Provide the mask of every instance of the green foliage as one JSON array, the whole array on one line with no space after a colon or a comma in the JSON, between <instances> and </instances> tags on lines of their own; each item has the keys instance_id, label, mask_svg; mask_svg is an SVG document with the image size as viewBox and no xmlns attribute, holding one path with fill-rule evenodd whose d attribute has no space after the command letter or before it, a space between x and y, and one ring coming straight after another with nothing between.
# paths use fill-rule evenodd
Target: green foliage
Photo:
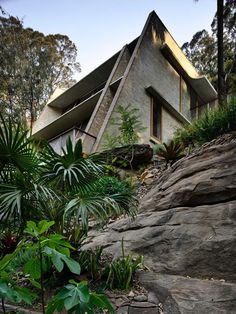
<instances>
[{"instance_id":1,"label":"green foliage","mask_svg":"<svg viewBox=\"0 0 236 314\"><path fill-rule=\"evenodd\" d=\"M23 268L24 273L30 275L29 280L35 287L41 289L41 297L43 314L45 312L44 308L43 265L43 260L46 256L57 271L61 272L65 264L73 274L80 274L80 264L70 257L70 251L74 249L69 244L62 235L49 233L50 229L55 222L41 221L37 224L33 221L29 221L25 230L27 237L21 241L14 253L5 256L0 262L0 296L2 299L3 310L5 314L4 299L18 303L23 301L29 304L35 299L36 295L32 293L27 289L19 286L10 278L8 271L14 271L14 260L18 254L25 250L34 254L27 255L29 258ZM110 313L114 313L112 306L104 295L90 292L86 282L82 282L78 283L71 279L67 285L49 301L47 308L47 313L53 313L57 311L65 310L69 313L94 313L98 309L107 309ZM93 274L95 274L97 263L102 253L102 249L98 249L92 263L90 266L92 270Z\"/></svg>"},{"instance_id":2,"label":"green foliage","mask_svg":"<svg viewBox=\"0 0 236 314\"><path fill-rule=\"evenodd\" d=\"M190 42L185 43L182 47L183 50L187 56L192 62L195 67L199 70L201 74L206 74L216 89L217 87L217 14L215 14L213 21L211 25L211 32L210 34L205 30L200 31L195 34ZM233 0L226 0L225 2L223 15L224 19L224 70L225 72L226 94L236 93L236 75L235 52L235 44L236 24L235 20L236 12L236 2Z\"/></svg>"},{"instance_id":3,"label":"green foliage","mask_svg":"<svg viewBox=\"0 0 236 314\"><path fill-rule=\"evenodd\" d=\"M143 258L142 256L138 256L137 258L132 257L132 255L125 256L124 252L123 241L122 239L122 257L110 263L105 271L106 276L107 274L106 286L111 289L127 290L131 287L133 280L134 275L137 269L139 269L143 264Z\"/></svg>"},{"instance_id":4,"label":"green foliage","mask_svg":"<svg viewBox=\"0 0 236 314\"><path fill-rule=\"evenodd\" d=\"M5 276L4 278L0 278L0 298L5 301L8 301L16 303L21 303L23 302L28 304L32 304L32 303L36 298L36 294L32 293L28 288L21 287L17 285L14 281L10 279Z\"/></svg>"},{"instance_id":5,"label":"green foliage","mask_svg":"<svg viewBox=\"0 0 236 314\"><path fill-rule=\"evenodd\" d=\"M117 147L129 145L132 145L138 142L139 138L138 132L142 131L144 128L141 123L140 120L139 113L138 115L139 110L135 108L130 108L130 105L126 106L126 107L119 105L116 110L117 118L112 120L112 125L118 127L119 135L113 135L115 134L110 135L106 134L105 139L105 143L104 148L109 149L111 149Z\"/></svg>"},{"instance_id":6,"label":"green foliage","mask_svg":"<svg viewBox=\"0 0 236 314\"><path fill-rule=\"evenodd\" d=\"M0 120L0 213L2 222L7 223L11 222L11 218L15 216L15 221L21 223L34 216L37 216L41 208L41 203L46 199L55 197L55 195L50 188L42 185L40 181L41 179L40 173L42 168L41 163L41 157L37 154L36 147L32 139L28 137L28 132L22 127L13 123L10 119L5 121L1 115Z\"/></svg>"},{"instance_id":7,"label":"green foliage","mask_svg":"<svg viewBox=\"0 0 236 314\"><path fill-rule=\"evenodd\" d=\"M32 304L32 303L36 298L36 294L33 293L27 288L19 286L18 282L17 281L12 279L10 275L10 272L11 268L9 268L9 267L16 256L18 252L16 251L10 254L5 255L0 261L0 297L2 301L2 307L3 313L6 313L5 306L5 301L11 301L9 302L19 303L23 302L28 304Z\"/></svg>"},{"instance_id":8,"label":"green foliage","mask_svg":"<svg viewBox=\"0 0 236 314\"><path fill-rule=\"evenodd\" d=\"M90 194L84 194L80 193L74 196L76 197L70 201L66 207L64 217L70 221L74 216L75 221L80 221L83 229L87 234L88 228L88 221L89 217L92 217L98 222L104 223L112 214L119 214L119 207L115 200L110 197L98 195L96 191L94 186L90 191Z\"/></svg>"},{"instance_id":9,"label":"green foliage","mask_svg":"<svg viewBox=\"0 0 236 314\"><path fill-rule=\"evenodd\" d=\"M43 276L42 271L43 267L43 258L49 259L52 264L58 272L62 271L65 265L69 268L71 272L76 274L80 274L80 265L70 257L70 252L73 248L65 239L62 235L58 234L50 234L47 236L44 235L48 230L55 222L41 221L36 225L36 223L32 221L27 221L27 227L25 230L25 232L33 237L31 242L28 240L21 243L22 250L29 250L34 252L34 255L28 260L24 266L24 272L30 275L33 280L35 285L35 280L39 279Z\"/></svg>"},{"instance_id":10,"label":"green foliage","mask_svg":"<svg viewBox=\"0 0 236 314\"><path fill-rule=\"evenodd\" d=\"M11 122L2 120L0 124L0 146L1 150L0 155L1 159L0 164L0 211L1 219L5 221L20 221L22 231L27 220L53 220L55 223L53 227L57 233L66 233L70 238L69 232L73 233L73 227L76 229L78 225L87 232L88 228L88 220L90 216L103 222L107 220L112 213L119 214L124 210L123 204L127 203L126 195L118 194L112 196L106 195L101 195L96 191L98 178L103 175L103 168L100 162L93 156L85 158L82 151L82 144L80 140L73 146L70 137L67 141L63 156L58 155L47 143L41 143L41 147L37 146L33 140L27 136L27 131Z\"/></svg>"},{"instance_id":11,"label":"green foliage","mask_svg":"<svg viewBox=\"0 0 236 314\"><path fill-rule=\"evenodd\" d=\"M25 122L29 117L32 123L37 117L39 113L47 102L49 98L56 88L63 88L71 86L74 82L72 77L74 72L79 70L79 64L76 62L77 52L75 45L67 36L58 34L52 35L53 34L46 35L30 28L24 28L23 22L16 17L5 15L2 10L2 16L0 16L0 36L1 40L0 47L0 101L1 113L12 118L17 122Z\"/></svg>"},{"instance_id":12,"label":"green foliage","mask_svg":"<svg viewBox=\"0 0 236 314\"><path fill-rule=\"evenodd\" d=\"M32 221L28 221L25 231L27 237L22 240L14 252L5 256L0 262L0 296L3 301L3 310L5 314L4 303L4 299L15 302L25 302L29 304L35 299L36 295L32 293L27 289L21 287L10 278L9 273L15 270L14 261L18 255L25 251L30 253L26 262L23 268L24 273L30 276L29 279L32 285L40 290L43 314L45 309L43 278L44 264L45 259L49 260L58 272L62 272L65 264L69 268L70 272L79 275L80 273L80 267L79 263L70 257L70 251L74 250L62 235L49 232L55 222L41 221L37 224ZM95 313L96 309L107 309L110 313L114 313L112 307L107 299L104 295L90 292L86 282L82 282L78 283L71 279L69 283L59 293L54 296L48 304L47 313L53 313L57 311L65 310L69 313ZM96 253L96 257L90 266L94 275L97 267L96 263L100 258L102 251L101 249Z\"/></svg>"},{"instance_id":13,"label":"green foliage","mask_svg":"<svg viewBox=\"0 0 236 314\"><path fill-rule=\"evenodd\" d=\"M74 280L70 280L68 285L67 285L49 302L46 313L51 314L55 312L55 311L60 312L64 310L68 313L91 314L95 313L96 310L100 309L104 309L108 310L108 313L115 313L111 305L105 295L92 292L90 292L87 286L87 283L83 281L79 283L75 282Z\"/></svg>"},{"instance_id":14,"label":"green foliage","mask_svg":"<svg viewBox=\"0 0 236 314\"><path fill-rule=\"evenodd\" d=\"M157 145L159 146L155 148L155 154L162 158L164 158L167 164L170 162L172 164L184 156L182 144L176 142L173 140L171 140L171 141L167 143L163 143L163 145Z\"/></svg>"},{"instance_id":15,"label":"green foliage","mask_svg":"<svg viewBox=\"0 0 236 314\"><path fill-rule=\"evenodd\" d=\"M91 276L92 280L96 280L100 278L101 274L101 258L103 250L103 248L101 247L99 247L94 250L88 250L80 251L79 254L78 259L77 259L81 267L81 272L86 272Z\"/></svg>"},{"instance_id":16,"label":"green foliage","mask_svg":"<svg viewBox=\"0 0 236 314\"><path fill-rule=\"evenodd\" d=\"M226 104L222 107L212 110L205 112L205 114L191 124L182 129L178 130L175 136L175 141L183 144L184 146L204 144L204 143L212 140L219 136L228 132L235 131L236 129L236 101L234 98L230 103Z\"/></svg>"},{"instance_id":17,"label":"green foliage","mask_svg":"<svg viewBox=\"0 0 236 314\"><path fill-rule=\"evenodd\" d=\"M3 271L8 275L7 278L10 278L7 271L15 272L16 262L14 265L14 261L19 253L20 253L22 257L22 252L31 252L28 255L28 259L23 267L23 271L27 276L32 285L39 289L40 289L41 299L43 312L44 314L44 281L45 265L50 265L52 270L52 265L58 272L62 271L65 265L69 268L70 272L76 274L80 274L80 264L70 257L70 252L73 248L65 239L62 235L58 234L49 233L49 229L53 226L54 222L49 222L44 220L39 222L38 224L32 221L28 221L25 231L27 236L21 240L16 249L12 254L5 255L3 259L0 262L0 274L2 275ZM24 301L24 290L21 290L22 287L16 286L17 296L20 292ZM15 289L10 296L15 295ZM7 293L9 293L7 289Z\"/></svg>"},{"instance_id":18,"label":"green foliage","mask_svg":"<svg viewBox=\"0 0 236 314\"><path fill-rule=\"evenodd\" d=\"M31 172L35 166L37 169L35 150L32 143L32 139L28 137L28 131L20 126L13 123L10 119L5 120L1 114L0 116L0 166L1 176L4 180L4 175L6 175L6 171L16 171L25 172L31 169Z\"/></svg>"},{"instance_id":19,"label":"green foliage","mask_svg":"<svg viewBox=\"0 0 236 314\"><path fill-rule=\"evenodd\" d=\"M119 206L120 210L119 209L120 213L127 214L131 216L135 216L137 212L138 201L136 195L135 190L130 181L126 180L121 180L116 177L112 176L105 176L103 177L97 181L97 186L96 188L97 192L101 195L106 195L114 199Z\"/></svg>"},{"instance_id":20,"label":"green foliage","mask_svg":"<svg viewBox=\"0 0 236 314\"><path fill-rule=\"evenodd\" d=\"M92 182L102 174L102 166L95 162L90 158L84 158L81 140L78 140L74 146L74 148L70 137L67 138L66 145L66 149L62 148L63 155L58 154L48 145L46 150L43 153L44 161L45 163L43 173L44 181L49 182L56 188L64 192L68 190L80 187L84 191L86 192L86 187Z\"/></svg>"}]
</instances>

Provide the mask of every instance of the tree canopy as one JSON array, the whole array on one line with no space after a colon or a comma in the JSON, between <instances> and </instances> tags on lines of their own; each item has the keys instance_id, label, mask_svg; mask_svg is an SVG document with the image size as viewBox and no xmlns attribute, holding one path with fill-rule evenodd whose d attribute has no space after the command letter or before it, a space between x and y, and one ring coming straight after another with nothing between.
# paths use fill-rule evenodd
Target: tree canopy
<instances>
[{"instance_id":1,"label":"tree canopy","mask_svg":"<svg viewBox=\"0 0 236 314\"><path fill-rule=\"evenodd\" d=\"M182 48L184 52L201 74L207 75L213 86L217 89L217 17L216 13L211 25L211 33L207 32L205 29L198 32L194 35L191 41L183 44ZM236 4L235 0L226 0L223 13L224 21L224 66L225 94L231 94L236 92Z\"/></svg>"},{"instance_id":2,"label":"tree canopy","mask_svg":"<svg viewBox=\"0 0 236 314\"><path fill-rule=\"evenodd\" d=\"M75 71L79 71L80 67L77 61L77 50L75 45L67 36L59 34L47 35L29 28L24 28L23 21L18 18L8 15L2 10L0 17L0 65L0 112L4 115L10 115L17 122L34 121L56 88L64 88L69 87L74 84L73 75Z\"/></svg>"}]
</instances>

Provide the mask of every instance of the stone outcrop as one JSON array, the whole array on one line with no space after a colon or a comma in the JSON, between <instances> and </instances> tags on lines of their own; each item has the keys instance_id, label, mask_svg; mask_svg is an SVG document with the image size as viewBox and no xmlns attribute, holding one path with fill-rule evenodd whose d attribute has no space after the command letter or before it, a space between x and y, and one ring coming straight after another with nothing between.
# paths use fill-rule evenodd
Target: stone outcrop
<instances>
[{"instance_id":1,"label":"stone outcrop","mask_svg":"<svg viewBox=\"0 0 236 314\"><path fill-rule=\"evenodd\" d=\"M140 165L148 163L152 158L153 156L153 151L149 144L133 144L135 145L131 145L115 148L114 149L105 151L99 154L104 160L108 160L111 162L112 160L113 165L116 166L126 168L135 168L139 166Z\"/></svg>"},{"instance_id":2,"label":"stone outcrop","mask_svg":"<svg viewBox=\"0 0 236 314\"><path fill-rule=\"evenodd\" d=\"M108 225L107 230L98 233L94 230L90 234L90 241L84 247L93 247L101 245L117 256L121 253L121 240L124 239L125 251L144 255L144 260L149 272L140 272L139 279L146 289L156 297L157 301L163 303L164 313L215 313L236 313L236 157L236 144L235 137L231 137L229 141L219 144L215 142L178 161L159 178L145 197L141 200L139 213L136 219L125 218Z\"/></svg>"}]
</instances>

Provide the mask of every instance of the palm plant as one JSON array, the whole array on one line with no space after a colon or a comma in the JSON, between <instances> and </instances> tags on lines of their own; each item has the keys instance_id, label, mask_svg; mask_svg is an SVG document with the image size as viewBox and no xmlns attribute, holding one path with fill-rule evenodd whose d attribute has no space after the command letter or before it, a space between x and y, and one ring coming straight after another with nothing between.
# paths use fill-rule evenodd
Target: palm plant
<instances>
[{"instance_id":1,"label":"palm plant","mask_svg":"<svg viewBox=\"0 0 236 314\"><path fill-rule=\"evenodd\" d=\"M78 185L86 191L87 186L102 174L103 169L101 164L93 161L93 158L86 158L83 153L81 140L78 140L74 148L70 137L68 137L65 148L62 148L63 155L60 155L55 152L50 145L46 145L45 149L42 154L44 158L43 181L51 184L57 189L63 192L73 189L78 187Z\"/></svg>"},{"instance_id":2,"label":"palm plant","mask_svg":"<svg viewBox=\"0 0 236 314\"><path fill-rule=\"evenodd\" d=\"M55 188L60 201L54 200L50 202L51 208L48 207L44 212L47 219L53 219L56 223L57 232L61 232L66 226L71 230L72 225L77 226L77 224L81 222L82 228L87 231L88 227L88 220L91 215L95 218L103 220L107 218L107 208L115 210L117 209L117 204L111 199L98 195L95 190L95 184L98 178L103 175L103 169L102 164L92 159L94 158L84 157L82 149L82 143L80 139L74 147L69 136L62 156L58 154L48 145L43 153L45 159L42 180L44 183L49 184Z\"/></svg>"},{"instance_id":3,"label":"palm plant","mask_svg":"<svg viewBox=\"0 0 236 314\"><path fill-rule=\"evenodd\" d=\"M128 206L128 198L123 194L118 192L113 195L99 192L97 182L103 175L103 165L93 156L85 157L82 148L82 144L80 140L73 146L71 139L69 137L62 155L57 154L50 145L44 142L37 146L35 142L22 127L13 125L11 121L5 121L1 118L0 133L0 212L1 221L20 221L23 229L27 220L36 220L45 219L55 221L54 227L57 232L63 233L66 229L72 231L80 225L83 231L87 232L88 228L88 221L91 216L96 220L104 221L114 212L117 214L122 212L122 206Z\"/></svg>"},{"instance_id":4,"label":"palm plant","mask_svg":"<svg viewBox=\"0 0 236 314\"><path fill-rule=\"evenodd\" d=\"M88 228L88 221L90 217L96 221L103 222L107 220L111 215L124 213L124 209L127 214L134 215L137 204L134 200L132 193L130 192L119 191L111 193L108 191L102 191L99 184L104 174L103 164L97 160L96 154L86 158L83 153L81 139L73 146L70 136L63 151L63 155L58 155L49 145L44 152L45 162L43 173L43 181L51 184L57 190L60 197L60 204L57 200L51 209L46 212L50 215L44 218L55 220L58 233L65 227L71 231L80 224L83 231L87 234Z\"/></svg>"},{"instance_id":5,"label":"palm plant","mask_svg":"<svg viewBox=\"0 0 236 314\"><path fill-rule=\"evenodd\" d=\"M28 137L28 131L19 125L14 125L10 120L6 121L0 116L0 213L1 221L7 221L12 219L19 220L23 223L28 219L32 218L37 215L40 210L40 203L47 198L52 196L52 191L45 186L41 185L39 180L41 171L40 158L37 153L36 146L31 138Z\"/></svg>"}]
</instances>

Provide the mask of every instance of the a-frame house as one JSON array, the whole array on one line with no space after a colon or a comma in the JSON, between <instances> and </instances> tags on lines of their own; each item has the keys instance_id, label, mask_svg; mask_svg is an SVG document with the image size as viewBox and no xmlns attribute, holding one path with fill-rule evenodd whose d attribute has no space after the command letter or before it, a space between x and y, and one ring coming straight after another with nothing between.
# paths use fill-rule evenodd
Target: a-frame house
<instances>
[{"instance_id":1,"label":"a-frame house","mask_svg":"<svg viewBox=\"0 0 236 314\"><path fill-rule=\"evenodd\" d=\"M33 128L33 136L47 139L58 153L64 145L68 136L74 141L82 138L84 151L88 154L102 149L105 134L118 134L112 122L117 116L116 107L121 105L139 109L140 117L144 128L140 136L140 142L149 144L167 141L176 129L196 118L205 110L214 105L217 93L206 77L200 76L184 54L155 12L153 10L148 18L140 36L130 43L126 45L117 53L69 89L47 104Z\"/></svg>"}]
</instances>

